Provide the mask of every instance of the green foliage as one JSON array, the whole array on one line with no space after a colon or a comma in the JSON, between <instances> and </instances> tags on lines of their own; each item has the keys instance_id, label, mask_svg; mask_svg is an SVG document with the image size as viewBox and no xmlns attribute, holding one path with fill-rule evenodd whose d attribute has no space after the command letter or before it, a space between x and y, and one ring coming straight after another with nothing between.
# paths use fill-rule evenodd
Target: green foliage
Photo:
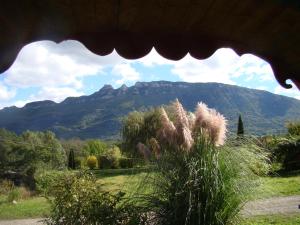
<instances>
[{"instance_id":1,"label":"green foliage","mask_svg":"<svg viewBox=\"0 0 300 225\"><path fill-rule=\"evenodd\" d=\"M68 168L71 169L75 169L76 168L75 161L74 151L72 148L69 153L68 162Z\"/></svg>"},{"instance_id":2,"label":"green foliage","mask_svg":"<svg viewBox=\"0 0 300 225\"><path fill-rule=\"evenodd\" d=\"M133 225L143 224L142 219L133 205L127 204L124 203L124 193L120 192L113 194L103 190L100 185L96 185L96 180L92 175L84 173L80 173L70 176L66 176L58 183L52 186L53 191L50 199L51 203L51 213L49 217L46 221L46 224L51 225L120 225L126 224Z\"/></svg>"},{"instance_id":3,"label":"green foliage","mask_svg":"<svg viewBox=\"0 0 300 225\"><path fill-rule=\"evenodd\" d=\"M25 131L22 135L18 136L10 132L6 131L2 129L0 132L0 151L1 151L0 158L0 172L11 171L17 172L21 174L32 176L36 170L40 168L45 169L60 169L65 167L66 161L66 156L65 152L60 143L55 137L54 133L48 131L44 132L35 132Z\"/></svg>"},{"instance_id":4,"label":"green foliage","mask_svg":"<svg viewBox=\"0 0 300 225\"><path fill-rule=\"evenodd\" d=\"M35 175L36 184L38 193L39 193L43 196L47 196L51 195L52 190L52 186L53 186L57 183L61 182L62 178L66 176L70 176L74 173L70 171L60 171L54 170L50 171L48 170L46 171L42 171Z\"/></svg>"},{"instance_id":5,"label":"green foliage","mask_svg":"<svg viewBox=\"0 0 300 225\"><path fill-rule=\"evenodd\" d=\"M271 154L271 159L273 164L279 164L281 165L281 169L288 171L296 170L300 169L300 137L298 136L292 136L288 135L290 136L279 136L267 137L263 138L264 144L269 150Z\"/></svg>"},{"instance_id":6,"label":"green foliage","mask_svg":"<svg viewBox=\"0 0 300 225\"><path fill-rule=\"evenodd\" d=\"M133 168L133 159L131 158L120 158L119 161L120 168Z\"/></svg>"},{"instance_id":7,"label":"green foliage","mask_svg":"<svg viewBox=\"0 0 300 225\"><path fill-rule=\"evenodd\" d=\"M102 155L106 153L108 147L107 144L99 140L95 140L97 139L93 140L88 140L86 143L84 148L88 155Z\"/></svg>"},{"instance_id":8,"label":"green foliage","mask_svg":"<svg viewBox=\"0 0 300 225\"><path fill-rule=\"evenodd\" d=\"M24 142L34 147L30 150L32 151L32 155L35 159L35 164L36 162L37 167L39 167L39 163L43 163L40 167L45 167L45 164L48 168L53 169L60 169L65 167L66 161L66 156L65 152L60 143L58 139L57 140L54 133L50 131L42 132L37 132L25 131L21 136Z\"/></svg>"},{"instance_id":9,"label":"green foliage","mask_svg":"<svg viewBox=\"0 0 300 225\"><path fill-rule=\"evenodd\" d=\"M90 168L88 169L93 169L97 167L98 161L96 157L96 156L91 155L91 157L90 155L87 159L87 166Z\"/></svg>"},{"instance_id":10,"label":"green foliage","mask_svg":"<svg viewBox=\"0 0 300 225\"><path fill-rule=\"evenodd\" d=\"M161 127L160 120L160 113L158 108L150 110L146 112L140 112L136 111L129 113L127 117L123 121L122 135L124 147L124 150L132 156L141 156L137 154L136 147L137 143L141 142L142 143L148 143L151 138L156 136L156 131Z\"/></svg>"},{"instance_id":11,"label":"green foliage","mask_svg":"<svg viewBox=\"0 0 300 225\"><path fill-rule=\"evenodd\" d=\"M241 115L240 114L238 120L237 135L239 136L243 136L244 134L244 127Z\"/></svg>"},{"instance_id":12,"label":"green foliage","mask_svg":"<svg viewBox=\"0 0 300 225\"><path fill-rule=\"evenodd\" d=\"M99 156L98 159L98 163L99 169L111 169L111 163L108 156L102 155L103 156Z\"/></svg>"},{"instance_id":13,"label":"green foliage","mask_svg":"<svg viewBox=\"0 0 300 225\"><path fill-rule=\"evenodd\" d=\"M143 196L143 204L146 212L153 211L153 219L150 223L155 225L182 224L189 225L208 224L221 225L238 223L238 214L245 201L249 198L250 194L255 186L255 181L259 175L268 173L269 167L267 160L267 156L263 150L256 145L255 141L244 143L247 139L237 139L240 143L233 143L227 146L217 147L223 144L225 133L225 120L223 116L212 109L208 109L206 105L202 103L198 104L195 114L189 116L177 99L174 104L173 117L162 110L161 118L162 128L154 133L160 135L155 144L159 152L156 163L154 164L156 175L143 182L150 185L150 191Z\"/></svg>"},{"instance_id":14,"label":"green foliage","mask_svg":"<svg viewBox=\"0 0 300 225\"><path fill-rule=\"evenodd\" d=\"M69 151L73 150L75 155L79 157L87 157L88 155L88 154L85 150L86 141L84 141L80 139L76 138L71 138L73 139L64 140L60 140L61 144L63 148L66 152L71 152Z\"/></svg>"},{"instance_id":15,"label":"green foliage","mask_svg":"<svg viewBox=\"0 0 300 225\"><path fill-rule=\"evenodd\" d=\"M267 176L270 171L271 167L270 154L266 148L262 145L260 140L254 137L248 137L246 136L242 138L244 139L237 139L239 140L231 139L227 140L227 141L226 145L222 148L226 149L227 154L233 154L233 152L237 152L239 153L241 158L240 161L244 163L246 167L240 167L239 169L242 171L248 170L250 169L253 174L260 176Z\"/></svg>"},{"instance_id":16,"label":"green foliage","mask_svg":"<svg viewBox=\"0 0 300 225\"><path fill-rule=\"evenodd\" d=\"M119 168L119 161L122 156L121 153L120 149L116 146L111 147L113 148L108 149L105 155L102 155L98 156L99 168L102 169L115 169Z\"/></svg>"},{"instance_id":17,"label":"green foliage","mask_svg":"<svg viewBox=\"0 0 300 225\"><path fill-rule=\"evenodd\" d=\"M155 224L186 224L190 225L195 224L234 224L238 223L238 213L249 195L255 186L255 179L258 177L252 172L252 167L247 159L249 154L243 155L247 149L240 152L233 150L228 146L221 148L217 148L204 140L204 138L199 137L196 141L195 147L189 154L173 149L169 149L158 162L156 170L158 176L146 182L151 184L155 193L150 193L144 197L146 206L154 212Z\"/></svg>"},{"instance_id":18,"label":"green foliage","mask_svg":"<svg viewBox=\"0 0 300 225\"><path fill-rule=\"evenodd\" d=\"M299 121L297 122L291 122L287 124L288 134L294 136L300 136L300 123Z\"/></svg>"},{"instance_id":19,"label":"green foliage","mask_svg":"<svg viewBox=\"0 0 300 225\"><path fill-rule=\"evenodd\" d=\"M0 195L6 195L10 192L15 188L14 183L12 181L8 180L4 179L6 180L2 180L0 183Z\"/></svg>"},{"instance_id":20,"label":"green foliage","mask_svg":"<svg viewBox=\"0 0 300 225\"><path fill-rule=\"evenodd\" d=\"M74 161L75 167L75 169L80 169L84 166L82 165L83 163L83 158L79 157L75 157Z\"/></svg>"},{"instance_id":21,"label":"green foliage","mask_svg":"<svg viewBox=\"0 0 300 225\"><path fill-rule=\"evenodd\" d=\"M7 201L10 202L16 201L20 199L21 198L21 194L19 190L20 189L15 188L9 192L7 197Z\"/></svg>"}]
</instances>

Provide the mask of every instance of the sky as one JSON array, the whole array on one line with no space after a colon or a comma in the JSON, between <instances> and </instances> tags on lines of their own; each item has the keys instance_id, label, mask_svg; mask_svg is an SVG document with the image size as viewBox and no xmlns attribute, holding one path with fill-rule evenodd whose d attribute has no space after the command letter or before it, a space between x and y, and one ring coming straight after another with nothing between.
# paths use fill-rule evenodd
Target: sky
<instances>
[{"instance_id":1,"label":"sky","mask_svg":"<svg viewBox=\"0 0 300 225\"><path fill-rule=\"evenodd\" d=\"M115 52L107 56L99 56L94 54L84 47L80 42L74 41L65 41L59 44L49 41L41 41L28 44L21 50L12 66L6 71L0 75L0 109L5 107L12 106L23 107L26 103L34 101L49 100L57 102L61 102L67 97L74 96L89 95L99 90L104 84L109 84L116 88L120 87L123 83L130 87L138 81L155 81L160 80L194 82L216 82L237 85L244 87L268 91L274 93L300 99L300 91L295 87L288 90L281 87L276 81L271 68L269 64L260 58L250 54L239 56L231 49L227 48L222 48L218 50L209 58L205 60L198 60L193 58L189 55L178 61L174 61L168 60L160 56L154 49L146 56L137 60L127 60L121 57Z\"/></svg>"}]
</instances>

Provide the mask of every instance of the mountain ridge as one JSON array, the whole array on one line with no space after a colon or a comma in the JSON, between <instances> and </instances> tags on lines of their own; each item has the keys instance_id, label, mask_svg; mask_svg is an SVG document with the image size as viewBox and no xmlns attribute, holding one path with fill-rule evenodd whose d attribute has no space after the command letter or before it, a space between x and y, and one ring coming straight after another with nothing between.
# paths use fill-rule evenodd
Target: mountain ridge
<instances>
[{"instance_id":1,"label":"mountain ridge","mask_svg":"<svg viewBox=\"0 0 300 225\"><path fill-rule=\"evenodd\" d=\"M121 118L134 110L146 110L146 108L153 107L168 103L177 97L188 111L193 111L197 102L202 101L221 112L228 119L230 131L234 132L238 115L242 114L245 125L246 132L259 135L269 133L280 133L285 132L284 125L286 121L300 119L300 101L296 99L275 94L265 91L218 83L194 83L162 81L153 81L151 82L138 82L134 85L129 87L125 85L115 89L110 85L105 85L95 93L78 97L69 97L60 103L56 103L49 100L27 103L23 108L18 108L14 106L5 108L0 111L0 126L15 132L20 133L28 129L33 130L51 130L57 134L60 138L69 138L73 137L88 138L115 138L119 136L120 124Z\"/></svg>"}]
</instances>

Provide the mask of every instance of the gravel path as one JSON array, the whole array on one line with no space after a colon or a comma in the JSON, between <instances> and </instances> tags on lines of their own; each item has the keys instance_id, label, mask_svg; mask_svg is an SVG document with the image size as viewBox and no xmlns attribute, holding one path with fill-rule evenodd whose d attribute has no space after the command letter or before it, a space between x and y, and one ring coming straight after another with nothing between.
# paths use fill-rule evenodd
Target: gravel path
<instances>
[{"instance_id":1,"label":"gravel path","mask_svg":"<svg viewBox=\"0 0 300 225\"><path fill-rule=\"evenodd\" d=\"M287 197L276 197L272 198L253 201L246 204L243 211L242 212L243 215L248 216L264 215L273 214L281 214L300 213L300 209L298 207L300 204L300 196L289 196ZM37 219L33 219L11 220L4 220L0 221L0 225L41 225L43 224L39 221L43 220L41 218Z\"/></svg>"},{"instance_id":2,"label":"gravel path","mask_svg":"<svg viewBox=\"0 0 300 225\"><path fill-rule=\"evenodd\" d=\"M38 219L28 219L12 220L2 220L0 221L0 225L42 225L43 223L39 221L43 220L40 218Z\"/></svg>"},{"instance_id":3,"label":"gravel path","mask_svg":"<svg viewBox=\"0 0 300 225\"><path fill-rule=\"evenodd\" d=\"M250 216L260 215L277 214L283 214L300 213L300 209L298 208L300 204L300 196L289 196L287 197L276 197L265 199L260 200L252 201L246 204L242 213L243 215Z\"/></svg>"}]
</instances>

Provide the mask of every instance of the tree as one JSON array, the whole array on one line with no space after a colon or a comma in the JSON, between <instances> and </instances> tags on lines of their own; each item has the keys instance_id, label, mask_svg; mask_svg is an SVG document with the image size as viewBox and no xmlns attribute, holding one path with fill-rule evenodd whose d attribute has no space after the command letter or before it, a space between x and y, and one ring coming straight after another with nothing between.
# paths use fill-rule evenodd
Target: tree
<instances>
[{"instance_id":1,"label":"tree","mask_svg":"<svg viewBox=\"0 0 300 225\"><path fill-rule=\"evenodd\" d=\"M160 108L155 108L148 111L144 112L135 111L128 114L128 116L123 119L122 124L123 122L122 134L123 144L122 149L124 149L129 156L135 157L140 155L136 150L136 146L139 142L149 144L149 140L154 137L156 137L156 134L160 127L161 126L160 121Z\"/></svg>"},{"instance_id":2,"label":"tree","mask_svg":"<svg viewBox=\"0 0 300 225\"><path fill-rule=\"evenodd\" d=\"M68 167L69 169L73 169L74 171L75 167L75 163L74 152L72 148L69 153L68 162Z\"/></svg>"},{"instance_id":3,"label":"tree","mask_svg":"<svg viewBox=\"0 0 300 225\"><path fill-rule=\"evenodd\" d=\"M108 148L107 144L104 142L100 140L94 139L90 140L88 140L84 148L88 155L101 155L105 154Z\"/></svg>"},{"instance_id":4,"label":"tree","mask_svg":"<svg viewBox=\"0 0 300 225\"><path fill-rule=\"evenodd\" d=\"M290 122L287 124L288 134L294 136L300 136L300 121L296 121L294 122Z\"/></svg>"},{"instance_id":5,"label":"tree","mask_svg":"<svg viewBox=\"0 0 300 225\"><path fill-rule=\"evenodd\" d=\"M240 114L239 116L238 122L237 133L238 136L243 136L244 134L244 128L242 118Z\"/></svg>"}]
</instances>

